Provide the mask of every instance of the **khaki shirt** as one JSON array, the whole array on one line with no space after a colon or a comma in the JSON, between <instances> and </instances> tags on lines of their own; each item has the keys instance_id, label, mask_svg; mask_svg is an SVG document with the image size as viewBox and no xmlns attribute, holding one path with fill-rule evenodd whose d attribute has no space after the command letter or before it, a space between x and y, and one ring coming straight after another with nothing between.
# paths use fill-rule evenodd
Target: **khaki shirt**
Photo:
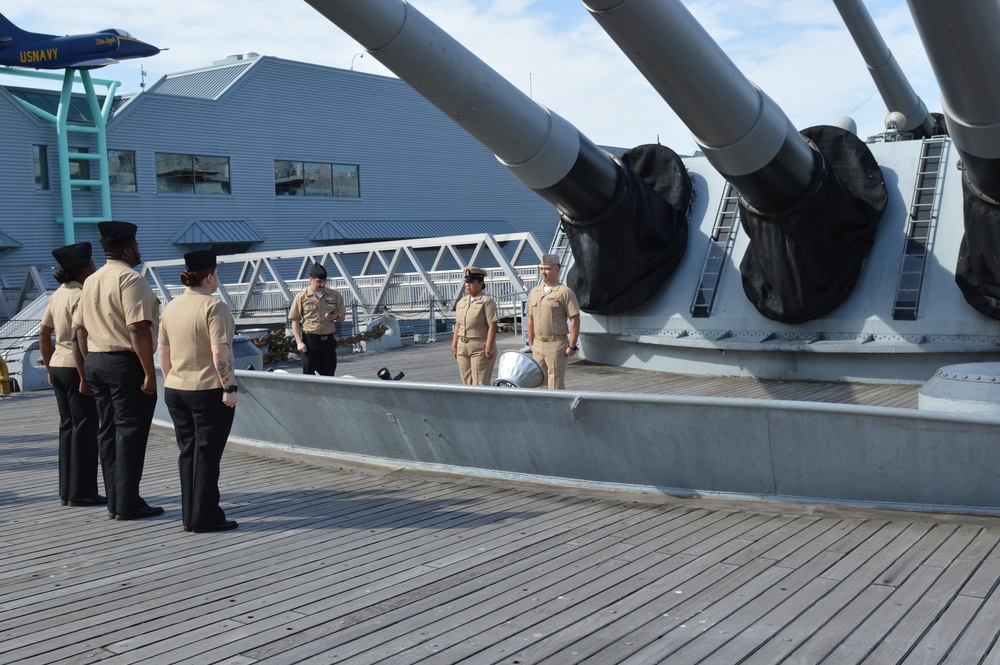
<instances>
[{"instance_id":1,"label":"khaki shirt","mask_svg":"<svg viewBox=\"0 0 1000 665\"><path fill-rule=\"evenodd\" d=\"M289 319L295 321L301 321L303 334L331 335L335 332L336 322L324 316L329 312L344 312L344 300L339 292L328 288L323 293L322 297L317 297L309 287L295 296L289 311Z\"/></svg>"},{"instance_id":2,"label":"khaki shirt","mask_svg":"<svg viewBox=\"0 0 1000 665\"><path fill-rule=\"evenodd\" d=\"M464 295L456 306L456 321L459 325L459 335L468 338L486 338L490 324L499 321L498 309L493 297L481 292L475 296Z\"/></svg>"},{"instance_id":3,"label":"khaki shirt","mask_svg":"<svg viewBox=\"0 0 1000 665\"><path fill-rule=\"evenodd\" d=\"M229 307L221 300L212 296L206 289L199 287L187 287L182 295L173 299L164 309L159 330L158 345L169 347L170 371L164 378L164 387L180 390L206 390L224 387L220 383L212 352L212 345L228 345L231 350L235 329L234 319Z\"/></svg>"},{"instance_id":4,"label":"khaki shirt","mask_svg":"<svg viewBox=\"0 0 1000 665\"><path fill-rule=\"evenodd\" d=\"M528 313L533 319L534 335L548 337L561 337L569 335L568 319L580 314L579 304L574 292L563 284L556 284L545 294L543 285L536 286L528 295Z\"/></svg>"},{"instance_id":5,"label":"khaki shirt","mask_svg":"<svg viewBox=\"0 0 1000 665\"><path fill-rule=\"evenodd\" d=\"M150 321L152 337L155 341L159 317L160 304L145 278L122 260L110 259L84 283L79 305L73 319L74 325L85 328L87 332L87 346L89 352L116 352L133 350L128 326L143 321Z\"/></svg>"},{"instance_id":6,"label":"khaki shirt","mask_svg":"<svg viewBox=\"0 0 1000 665\"><path fill-rule=\"evenodd\" d=\"M49 365L53 367L76 367L72 349L72 324L74 314L78 307L82 291L82 284L76 281L71 281L61 285L50 297L47 307L42 318L41 325L55 329L55 346Z\"/></svg>"}]
</instances>

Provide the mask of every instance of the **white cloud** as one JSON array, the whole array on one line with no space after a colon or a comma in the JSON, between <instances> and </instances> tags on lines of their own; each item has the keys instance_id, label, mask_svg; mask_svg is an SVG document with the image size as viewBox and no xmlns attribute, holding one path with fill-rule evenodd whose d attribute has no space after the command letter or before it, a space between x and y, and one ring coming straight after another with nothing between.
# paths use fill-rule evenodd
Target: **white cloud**
<instances>
[{"instance_id":1,"label":"white cloud","mask_svg":"<svg viewBox=\"0 0 1000 665\"><path fill-rule=\"evenodd\" d=\"M573 0L413 0L414 5L522 91L570 121L596 143L626 147L658 140L684 154L695 148L690 133L581 5ZM138 90L141 66L148 73L147 84L167 73L201 67L232 54L252 52L311 63L389 75L373 56L356 57L363 49L304 2L263 0L176 0L170 3L136 0L128 3L106 0L51 0L5 7L6 16L26 30L62 34L117 27L166 50L151 59L124 62L101 71L99 77L121 79L123 92ZM885 110L854 44L831 2L824 0L744 0L739 3L720 0L692 0L685 4L743 72L773 98L800 129L853 111L862 136L881 131ZM868 0L867 5L892 52L931 111L940 108L939 93L909 13L898 0Z\"/></svg>"}]
</instances>

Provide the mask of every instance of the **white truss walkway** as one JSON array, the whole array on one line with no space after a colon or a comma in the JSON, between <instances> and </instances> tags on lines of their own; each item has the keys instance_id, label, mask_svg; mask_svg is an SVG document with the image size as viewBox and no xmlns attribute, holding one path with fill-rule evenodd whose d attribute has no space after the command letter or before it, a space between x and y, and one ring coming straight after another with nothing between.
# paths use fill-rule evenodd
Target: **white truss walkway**
<instances>
[{"instance_id":1,"label":"white truss walkway","mask_svg":"<svg viewBox=\"0 0 1000 665\"><path fill-rule=\"evenodd\" d=\"M515 315L519 302L538 280L538 264L543 251L532 233L484 234L321 247L219 256L220 272L224 280L238 274L237 280L220 286L219 296L231 307L239 325L283 320L295 293L307 286L310 267L317 262L327 268L331 286L343 294L347 302L355 305L362 319L386 311L404 315L414 315L438 308L445 315L452 312L457 298L463 293L463 266L477 265L487 270L488 291L498 303L503 315ZM141 270L153 283L162 302L166 303L184 290L177 277L183 269L183 259L145 262Z\"/></svg>"}]
</instances>

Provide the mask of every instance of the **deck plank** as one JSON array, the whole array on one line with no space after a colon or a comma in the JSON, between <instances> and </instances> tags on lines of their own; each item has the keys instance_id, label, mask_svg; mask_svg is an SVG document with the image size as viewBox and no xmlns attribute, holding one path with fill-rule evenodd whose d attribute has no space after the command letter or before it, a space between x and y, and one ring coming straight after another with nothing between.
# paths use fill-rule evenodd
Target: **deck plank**
<instances>
[{"instance_id":1,"label":"deck plank","mask_svg":"<svg viewBox=\"0 0 1000 665\"><path fill-rule=\"evenodd\" d=\"M169 429L153 428L142 486L144 497L168 510L165 517L135 522L109 521L103 509L60 507L56 491L56 414L51 393L0 397L0 544L5 550L0 575L0 663L457 663L484 663L815 662L824 656L835 662L901 663L989 662L1000 636L1000 519L986 516L936 515L839 507L637 495L424 473L390 466L372 467L234 445L225 454L221 484L224 508L241 528L224 534L192 534L181 531L175 443ZM750 379L739 390L739 395L807 395L851 400L874 392L765 384ZM427 355L412 373L452 381L451 370ZM706 384L690 377L670 377L669 384L693 393ZM623 385L628 375L612 368L599 379ZM411 374L409 367L385 359L376 364ZM666 384L655 376L645 384L657 392Z\"/></svg>"}]
</instances>

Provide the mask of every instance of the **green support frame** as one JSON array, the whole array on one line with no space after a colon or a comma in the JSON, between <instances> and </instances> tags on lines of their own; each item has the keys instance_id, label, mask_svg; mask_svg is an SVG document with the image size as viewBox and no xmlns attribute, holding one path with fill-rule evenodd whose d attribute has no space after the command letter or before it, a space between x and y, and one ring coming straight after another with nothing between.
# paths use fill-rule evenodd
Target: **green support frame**
<instances>
[{"instance_id":1,"label":"green support frame","mask_svg":"<svg viewBox=\"0 0 1000 665\"><path fill-rule=\"evenodd\" d=\"M4 74L63 81L57 116L17 97L19 103L37 116L54 124L56 128L61 199L63 217L55 221L63 224L65 245L75 244L75 225L79 223L95 223L112 220L106 134L106 121L113 105L114 94L121 83L109 80L92 79L88 70L66 69L63 75L45 72L7 68L0 72ZM100 217L76 217L73 212L72 194L74 187L96 188L100 192L101 212ZM93 126L68 123L73 87L76 82L82 83L94 122ZM69 151L68 137L71 132L95 135L97 153L73 153ZM97 162L99 177L95 179L70 179L70 164L71 160ZM94 83L106 87L104 105L99 106Z\"/></svg>"}]
</instances>

